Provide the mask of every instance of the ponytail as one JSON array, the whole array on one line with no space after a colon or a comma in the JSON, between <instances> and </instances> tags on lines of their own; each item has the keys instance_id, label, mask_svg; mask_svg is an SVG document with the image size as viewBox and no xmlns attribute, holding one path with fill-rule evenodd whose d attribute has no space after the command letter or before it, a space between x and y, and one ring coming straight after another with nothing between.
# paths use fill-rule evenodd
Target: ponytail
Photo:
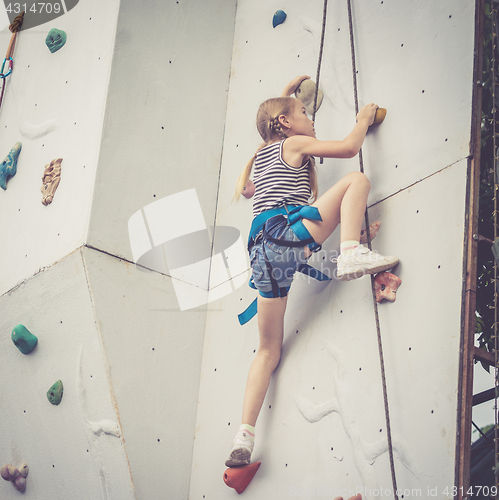
<instances>
[{"instance_id":1,"label":"ponytail","mask_svg":"<svg viewBox=\"0 0 499 500\"><path fill-rule=\"evenodd\" d=\"M308 169L310 186L312 194L311 197L311 203L315 202L318 198L318 187L317 172L315 159L312 155L309 158L309 164Z\"/></svg>"},{"instance_id":2,"label":"ponytail","mask_svg":"<svg viewBox=\"0 0 499 500\"><path fill-rule=\"evenodd\" d=\"M255 158L256 158L256 153L249 161L244 169L239 176L236 184L236 188L234 196L232 200L238 201L250 177Z\"/></svg>"}]
</instances>

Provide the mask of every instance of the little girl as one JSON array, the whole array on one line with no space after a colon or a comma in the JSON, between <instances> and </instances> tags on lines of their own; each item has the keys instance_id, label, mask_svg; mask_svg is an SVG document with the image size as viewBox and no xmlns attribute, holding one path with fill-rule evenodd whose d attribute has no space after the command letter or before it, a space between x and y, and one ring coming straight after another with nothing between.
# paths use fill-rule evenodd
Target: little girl
<instances>
[{"instance_id":1,"label":"little girl","mask_svg":"<svg viewBox=\"0 0 499 500\"><path fill-rule=\"evenodd\" d=\"M255 425L269 385L271 375L279 363L284 331L284 316L289 288L296 270L305 263L312 252L317 251L341 221L341 237L340 254L337 260L337 277L345 281L391 269L398 263L398 258L382 256L359 244L361 229L371 184L363 173L352 171L318 198L314 156L329 158L352 158L359 152L369 127L373 123L378 106L372 103L363 107L357 115L357 122L350 134L342 141L318 141L315 136L314 123L310 119L302 102L290 96L307 76L300 76L291 81L285 88L280 98L272 98L261 104L257 116L257 128L265 143L250 161L237 181L236 199L247 185L254 162L253 180L255 188L253 206L254 218L250 234L249 248L253 283L258 290L258 321L260 344L248 376L243 408L242 424L234 440L229 459L224 463L229 467L250 464L254 443Z\"/></svg>"}]
</instances>

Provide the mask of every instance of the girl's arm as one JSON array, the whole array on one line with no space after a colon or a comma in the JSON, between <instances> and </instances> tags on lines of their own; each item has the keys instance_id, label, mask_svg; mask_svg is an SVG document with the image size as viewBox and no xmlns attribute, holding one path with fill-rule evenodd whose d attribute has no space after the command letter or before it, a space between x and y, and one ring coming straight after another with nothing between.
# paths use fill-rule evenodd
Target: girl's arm
<instances>
[{"instance_id":1,"label":"girl's arm","mask_svg":"<svg viewBox=\"0 0 499 500\"><path fill-rule=\"evenodd\" d=\"M281 97L290 97L296 90L303 80L310 79L310 76L304 75L302 76L298 76L296 77L286 85L281 94Z\"/></svg>"},{"instance_id":2,"label":"girl's arm","mask_svg":"<svg viewBox=\"0 0 499 500\"><path fill-rule=\"evenodd\" d=\"M361 109L357 116L357 122L350 134L343 141L320 141L313 137L302 135L293 135L286 140L288 149L292 155L313 156L328 158L351 158L357 155L364 141L368 128L373 122L378 105L370 104Z\"/></svg>"}]
</instances>

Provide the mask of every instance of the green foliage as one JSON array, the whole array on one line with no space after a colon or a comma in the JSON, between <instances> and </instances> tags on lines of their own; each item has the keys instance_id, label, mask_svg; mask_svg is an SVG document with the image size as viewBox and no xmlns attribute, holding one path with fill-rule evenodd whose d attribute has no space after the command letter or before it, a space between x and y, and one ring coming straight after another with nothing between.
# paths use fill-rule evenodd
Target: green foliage
<instances>
[{"instance_id":1,"label":"green foliage","mask_svg":"<svg viewBox=\"0 0 499 500\"><path fill-rule=\"evenodd\" d=\"M492 67L493 53L493 41L492 18L491 0L486 0L485 7L482 101L481 145L479 211L478 234L494 240L494 170L499 164L494 158L494 124L493 111L495 94L495 106L499 107L499 77L497 64L499 57L496 37L495 58L495 68ZM478 247L477 266L477 301L476 309L477 313L476 332L479 336L479 346L493 353L494 345L494 325L495 321L494 296L495 292L494 273L495 262L489 243L480 243ZM495 127L496 131L496 150L499 146L499 124L496 119ZM493 73L494 69L496 73L496 81L495 92L493 92ZM499 119L499 112L495 113Z\"/></svg>"}]
</instances>

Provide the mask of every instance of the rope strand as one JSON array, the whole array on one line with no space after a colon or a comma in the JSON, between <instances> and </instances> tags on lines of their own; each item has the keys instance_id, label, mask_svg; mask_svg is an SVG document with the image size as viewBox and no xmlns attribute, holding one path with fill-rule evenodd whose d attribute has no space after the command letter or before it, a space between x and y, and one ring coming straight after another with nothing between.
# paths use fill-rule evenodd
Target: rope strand
<instances>
[{"instance_id":1,"label":"rope strand","mask_svg":"<svg viewBox=\"0 0 499 500\"><path fill-rule=\"evenodd\" d=\"M318 62L316 78L316 87L315 91L313 112L312 121L315 121L315 116L317 109L317 103L319 84L320 73L324 42L325 34L326 23L327 5L327 0L324 0L323 20L320 47Z\"/></svg>"},{"instance_id":2,"label":"rope strand","mask_svg":"<svg viewBox=\"0 0 499 500\"><path fill-rule=\"evenodd\" d=\"M321 65L323 50L325 34L326 23L327 5L327 0L324 0L323 18L321 38L319 54L317 70L316 79L316 87L315 91L313 112L312 121L315 121L315 117L317 109L317 103L319 87L319 82ZM320 158L320 163L323 164L323 157Z\"/></svg>"},{"instance_id":3,"label":"rope strand","mask_svg":"<svg viewBox=\"0 0 499 500\"><path fill-rule=\"evenodd\" d=\"M380 364L382 382L384 405L390 465L394 498L398 500L397 488L394 464L390 421L386 383L383 352L376 295L375 288L375 277L371 274L371 285L377 334L378 345ZM354 94L355 108L356 116L359 112L356 70L354 41L353 34L353 27L351 5L351 0L347 0L351 51ZM370 250L372 249L369 225L368 211L366 207L365 217L366 225L366 231L368 242L368 246ZM360 171L364 173L362 149L359 152Z\"/></svg>"}]
</instances>

